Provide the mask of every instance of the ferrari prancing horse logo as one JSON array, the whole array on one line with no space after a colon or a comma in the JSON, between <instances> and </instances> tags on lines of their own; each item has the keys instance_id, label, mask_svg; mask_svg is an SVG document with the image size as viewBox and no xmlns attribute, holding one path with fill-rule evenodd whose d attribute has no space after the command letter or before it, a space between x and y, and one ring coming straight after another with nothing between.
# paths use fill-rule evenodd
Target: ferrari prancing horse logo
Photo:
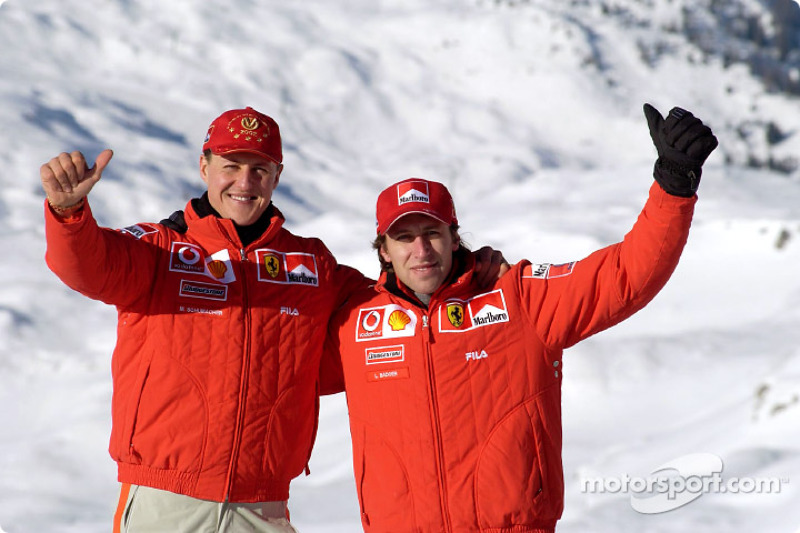
<instances>
[{"instance_id":1,"label":"ferrari prancing horse logo","mask_svg":"<svg viewBox=\"0 0 800 533\"><path fill-rule=\"evenodd\" d=\"M263 259L266 271L272 278L276 278L280 272L280 263L279 259L276 255L272 254L266 254Z\"/></svg>"},{"instance_id":2,"label":"ferrari prancing horse logo","mask_svg":"<svg viewBox=\"0 0 800 533\"><path fill-rule=\"evenodd\" d=\"M450 322L455 328L459 328L463 324L464 318L464 309L462 304L458 303L449 303L447 306L447 315Z\"/></svg>"}]
</instances>

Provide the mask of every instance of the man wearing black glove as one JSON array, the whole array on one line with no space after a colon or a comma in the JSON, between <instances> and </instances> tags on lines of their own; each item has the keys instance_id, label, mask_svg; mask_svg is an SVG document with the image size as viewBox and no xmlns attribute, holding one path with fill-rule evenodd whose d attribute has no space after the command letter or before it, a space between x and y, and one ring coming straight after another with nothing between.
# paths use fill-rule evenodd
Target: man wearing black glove
<instances>
[{"instance_id":1,"label":"man wearing black glove","mask_svg":"<svg viewBox=\"0 0 800 533\"><path fill-rule=\"evenodd\" d=\"M678 107L673 108L665 120L652 105L645 103L644 112L647 119L651 137L656 147L659 156L654 167L654 177L661 187L670 194L683 197L691 197L696 193L700 180L703 164L712 151L718 146L718 142L712 131L690 112Z\"/></svg>"},{"instance_id":2,"label":"man wearing black glove","mask_svg":"<svg viewBox=\"0 0 800 533\"><path fill-rule=\"evenodd\" d=\"M393 184L380 193L376 205L377 234L373 246L378 252L382 273L378 283L357 291L332 317L329 348L339 354L349 409L354 467L363 527L366 533L421 531L553 533L565 502L562 464L561 389L565 349L624 320L647 305L668 280L677 265L689 234L702 165L717 143L709 128L688 112L675 107L665 119L650 105L644 109L659 156L648 198L636 223L620 242L605 247L580 260L557 264L520 261L488 289L472 282L472 262L462 249L454 201L444 184L415 177Z\"/></svg>"}]
</instances>

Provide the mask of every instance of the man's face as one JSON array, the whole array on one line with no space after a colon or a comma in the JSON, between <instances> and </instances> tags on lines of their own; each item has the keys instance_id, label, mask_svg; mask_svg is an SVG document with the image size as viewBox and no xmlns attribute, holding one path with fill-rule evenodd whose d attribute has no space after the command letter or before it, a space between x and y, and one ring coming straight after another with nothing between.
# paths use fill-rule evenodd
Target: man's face
<instances>
[{"instance_id":1,"label":"man's face","mask_svg":"<svg viewBox=\"0 0 800 533\"><path fill-rule=\"evenodd\" d=\"M203 181L207 184L209 201L214 209L224 218L230 219L240 226L246 226L255 223L269 206L273 192L277 185L283 166L259 155L247 153L235 153L223 155L211 155L209 159L202 155L200 159L200 169Z\"/></svg>"},{"instance_id":2,"label":"man's face","mask_svg":"<svg viewBox=\"0 0 800 533\"><path fill-rule=\"evenodd\" d=\"M455 241L448 225L428 216L420 214L410 214L401 218L390 227L385 236L385 241L380 250L380 254L385 261L392 263L393 270L400 281L416 293L433 294L444 282L451 271L453 254L458 248L459 244Z\"/></svg>"}]
</instances>

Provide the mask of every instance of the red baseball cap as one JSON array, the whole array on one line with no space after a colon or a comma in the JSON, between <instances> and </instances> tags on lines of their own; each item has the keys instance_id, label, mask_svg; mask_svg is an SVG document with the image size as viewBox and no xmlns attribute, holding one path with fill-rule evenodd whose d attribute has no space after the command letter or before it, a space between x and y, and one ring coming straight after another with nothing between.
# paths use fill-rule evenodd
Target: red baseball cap
<instances>
[{"instance_id":1,"label":"red baseball cap","mask_svg":"<svg viewBox=\"0 0 800 533\"><path fill-rule=\"evenodd\" d=\"M443 184L418 178L410 178L394 184L381 192L378 198L376 207L377 233L382 236L397 220L406 215L415 213L430 216L448 225L458 224L454 203L449 191Z\"/></svg>"},{"instance_id":2,"label":"red baseball cap","mask_svg":"<svg viewBox=\"0 0 800 533\"><path fill-rule=\"evenodd\" d=\"M251 153L263 156L278 164L282 163L282 147L279 128L276 122L272 118L248 107L244 109L236 109L227 111L215 119L209 127L203 146L203 151L208 150L217 155L223 155L232 153L243 152Z\"/></svg>"}]
</instances>

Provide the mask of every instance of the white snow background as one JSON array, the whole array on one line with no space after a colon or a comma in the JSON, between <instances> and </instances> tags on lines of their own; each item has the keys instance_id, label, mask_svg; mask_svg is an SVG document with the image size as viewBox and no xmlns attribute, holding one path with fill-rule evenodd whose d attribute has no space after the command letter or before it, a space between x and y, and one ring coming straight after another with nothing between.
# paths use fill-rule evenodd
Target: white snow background
<instances>
[{"instance_id":1,"label":"white snow background","mask_svg":"<svg viewBox=\"0 0 800 533\"><path fill-rule=\"evenodd\" d=\"M796 161L800 148L798 97L768 92L745 66L705 56L673 29L686 5L707 5L708 1L311 0L302 1L13 0L0 2L0 330L0 530L10 533L109 532L118 493L115 466L106 452L110 423L110 355L115 339L115 311L67 289L45 266L39 166L62 151L82 150L92 159L106 146L115 150L114 160L90 197L100 223L113 227L161 219L204 190L196 167L209 121L226 109L250 105L276 118L282 129L286 165L275 199L295 233L321 237L340 260L375 276L378 261L368 246L374 231L374 201L380 189L411 175L444 181L455 195L464 236L475 247L490 244L512 261L566 262L623 238L647 197L655 155L641 107L647 100L666 114L674 104L692 110L713 128L722 144L706 163L691 237L676 273L656 300L632 319L567 351L564 364L564 458L566 505L559 532L799 532L800 523L800 182L797 170L778 172L752 161ZM325 399L310 475L293 483L290 505L293 521L303 533L360 532L344 396ZM679 509L653 516L633 511L629 493L590 494L580 488L585 477L645 477L665 462L696 453L711 453L724 460L723 478L779 478L780 494L707 494ZM754 14L765 10L758 0L736 2ZM769 123L785 134L777 141L764 133Z\"/></svg>"}]
</instances>

